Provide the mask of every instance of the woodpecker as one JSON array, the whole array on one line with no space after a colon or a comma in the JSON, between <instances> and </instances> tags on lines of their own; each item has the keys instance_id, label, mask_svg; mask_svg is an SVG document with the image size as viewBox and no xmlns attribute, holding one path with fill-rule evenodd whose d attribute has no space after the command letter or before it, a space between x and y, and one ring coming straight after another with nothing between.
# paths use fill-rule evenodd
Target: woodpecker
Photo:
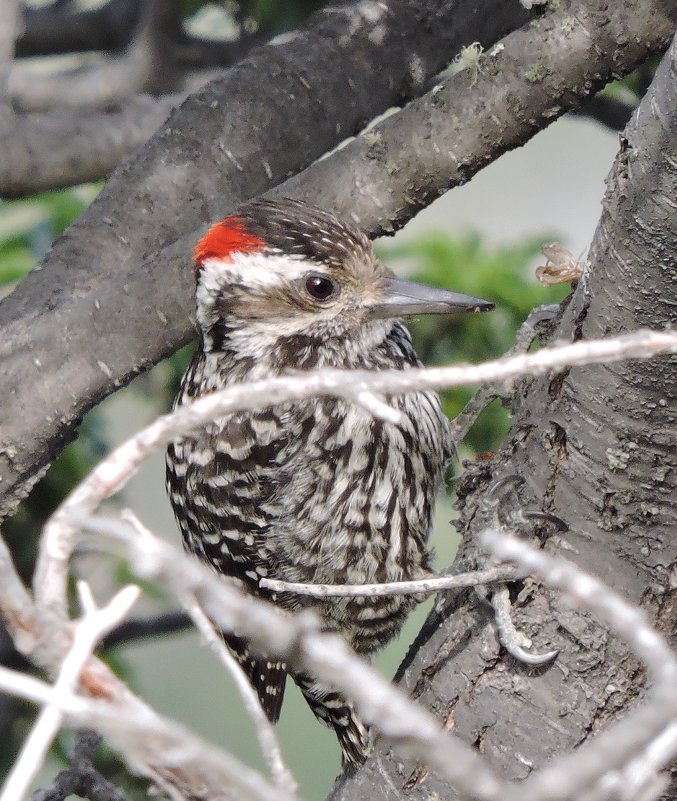
<instances>
[{"instance_id":1,"label":"woodpecker","mask_svg":"<svg viewBox=\"0 0 677 801\"><path fill-rule=\"evenodd\" d=\"M394 638L416 600L409 596L314 599L288 593L269 593L258 585L262 577L305 583L354 584L414 579L428 575L431 557L428 542L435 498L450 451L448 423L435 392L415 392L384 399L402 414L402 423L388 423L343 399L323 398L283 404L263 410L229 413L192 436L179 438L167 447L167 489L187 549L223 575L236 579L245 590L291 611L313 607L327 630L341 633L357 652L367 656ZM366 234L330 213L297 200L254 200L212 227L195 247L197 321L201 340L182 382L176 405L234 384L323 367L406 370L420 365L402 318L419 314L490 310L493 303L399 279L376 258ZM317 718L335 730L342 750L344 767L354 769L364 761L369 736L349 702L308 674L294 673L295 680ZM227 634L227 644L247 674L270 721L278 720L286 681L286 664L251 650L244 639Z\"/></svg>"}]
</instances>

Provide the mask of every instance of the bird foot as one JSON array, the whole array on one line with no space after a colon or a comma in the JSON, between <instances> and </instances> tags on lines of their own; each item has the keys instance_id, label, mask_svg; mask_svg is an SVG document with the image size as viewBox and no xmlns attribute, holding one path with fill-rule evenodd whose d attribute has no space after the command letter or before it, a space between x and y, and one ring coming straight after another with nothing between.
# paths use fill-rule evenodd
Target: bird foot
<instances>
[{"instance_id":1,"label":"bird foot","mask_svg":"<svg viewBox=\"0 0 677 801\"><path fill-rule=\"evenodd\" d=\"M553 650L541 653L530 652L532 644L530 638L517 628L512 619L512 607L507 583L492 589L489 594L490 601L493 608L499 642L515 659L527 665L536 666L547 664L557 657L559 651ZM504 525L510 528L518 528L522 525L537 521L552 525L562 532L569 528L562 519L550 513L536 510L522 510L518 505L508 511L502 509L506 496L525 483L525 479L518 475L511 474L498 479L490 488L484 499L484 511L493 518L492 525L499 526Z\"/></svg>"},{"instance_id":2,"label":"bird foot","mask_svg":"<svg viewBox=\"0 0 677 801\"><path fill-rule=\"evenodd\" d=\"M516 627L511 615L512 607L510 600L508 586L504 584L494 589L491 595L491 603L493 608L499 642L517 660L528 665L535 666L543 665L555 659L560 652L556 649L541 653L527 651L532 645L530 638Z\"/></svg>"}]
</instances>

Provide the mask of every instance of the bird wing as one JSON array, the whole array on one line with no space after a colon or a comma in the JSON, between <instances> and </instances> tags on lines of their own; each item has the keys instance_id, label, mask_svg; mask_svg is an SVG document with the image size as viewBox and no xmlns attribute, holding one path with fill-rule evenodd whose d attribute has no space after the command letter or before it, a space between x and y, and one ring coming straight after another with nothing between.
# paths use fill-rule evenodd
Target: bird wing
<instances>
[{"instance_id":1,"label":"bird wing","mask_svg":"<svg viewBox=\"0 0 677 801\"><path fill-rule=\"evenodd\" d=\"M280 494L287 482L281 476L289 459L289 452L301 447L299 416L267 411L256 413L237 413L224 418L197 436L169 446L167 472L170 495L187 548L214 568L219 574L233 578L251 594L268 598L271 594L259 587L258 580L270 567L267 545L268 531L279 516ZM286 681L286 663L256 653L243 638L231 633L224 633L224 640L256 691L265 713L273 723L279 718Z\"/></svg>"}]
</instances>

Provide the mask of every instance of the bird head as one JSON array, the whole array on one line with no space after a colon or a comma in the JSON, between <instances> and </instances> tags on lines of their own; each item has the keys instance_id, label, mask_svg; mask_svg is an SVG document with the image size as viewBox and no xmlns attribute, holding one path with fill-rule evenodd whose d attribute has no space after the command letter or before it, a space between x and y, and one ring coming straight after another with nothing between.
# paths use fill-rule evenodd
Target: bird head
<instances>
[{"instance_id":1,"label":"bird head","mask_svg":"<svg viewBox=\"0 0 677 801\"><path fill-rule=\"evenodd\" d=\"M297 200L284 199L279 201L258 200L243 204L235 214L213 225L195 247L197 278L197 316L207 350L219 350L226 337L246 337L250 344L274 343L282 337L301 336L323 342L348 337L361 338L364 344L384 331L393 319L416 315L491 310L494 304L483 300L399 279L375 256L370 241L364 233L327 212Z\"/></svg>"}]
</instances>

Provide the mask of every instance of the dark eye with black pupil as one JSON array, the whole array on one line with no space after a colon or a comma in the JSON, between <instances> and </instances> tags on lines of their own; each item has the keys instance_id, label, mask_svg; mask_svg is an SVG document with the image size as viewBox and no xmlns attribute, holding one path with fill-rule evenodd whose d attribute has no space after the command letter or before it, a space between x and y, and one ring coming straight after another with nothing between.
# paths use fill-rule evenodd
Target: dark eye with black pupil
<instances>
[{"instance_id":1,"label":"dark eye with black pupil","mask_svg":"<svg viewBox=\"0 0 677 801\"><path fill-rule=\"evenodd\" d=\"M334 282L329 278L321 276L309 276L306 281L306 289L311 296L315 299L321 301L327 300L334 292L335 288Z\"/></svg>"}]
</instances>

